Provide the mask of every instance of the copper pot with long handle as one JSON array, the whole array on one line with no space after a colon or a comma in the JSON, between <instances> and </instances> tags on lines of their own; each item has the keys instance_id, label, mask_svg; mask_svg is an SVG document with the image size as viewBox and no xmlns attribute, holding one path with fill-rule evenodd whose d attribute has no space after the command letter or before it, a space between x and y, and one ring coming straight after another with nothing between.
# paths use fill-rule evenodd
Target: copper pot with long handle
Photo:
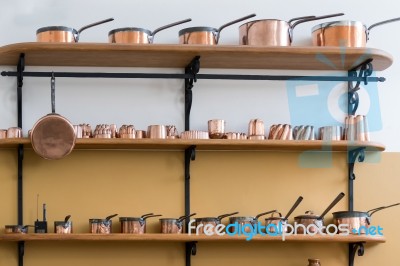
<instances>
[{"instance_id":1,"label":"copper pot with long handle","mask_svg":"<svg viewBox=\"0 0 400 266\"><path fill-rule=\"evenodd\" d=\"M400 21L400 17L398 17L373 24L367 28L368 27L359 21L348 21L350 20L328 22L317 25L312 28L312 41L314 46L332 46L355 47L365 47L369 37L370 30L375 27L398 21Z\"/></svg>"},{"instance_id":2,"label":"copper pot with long handle","mask_svg":"<svg viewBox=\"0 0 400 266\"><path fill-rule=\"evenodd\" d=\"M334 225L338 226L343 225L347 225L349 230L350 234L366 234L366 232L369 228L371 223L371 217L375 212L392 207L400 205L400 203L380 207L369 210L367 212L357 211L343 211L331 213L333 214Z\"/></svg>"},{"instance_id":3,"label":"copper pot with long handle","mask_svg":"<svg viewBox=\"0 0 400 266\"><path fill-rule=\"evenodd\" d=\"M158 217L163 215L155 215L152 213L147 213L149 214L145 214L140 217L120 217L119 220L121 224L121 233L134 234L142 234L146 233L146 219L153 217Z\"/></svg>"},{"instance_id":4,"label":"copper pot with long handle","mask_svg":"<svg viewBox=\"0 0 400 266\"><path fill-rule=\"evenodd\" d=\"M35 124L32 129L30 137L33 149L40 156L45 159L60 159L71 153L75 145L76 135L74 127L69 120L55 112L55 79L53 75L51 79L51 97L52 113L40 118Z\"/></svg>"},{"instance_id":5,"label":"copper pot with long handle","mask_svg":"<svg viewBox=\"0 0 400 266\"><path fill-rule=\"evenodd\" d=\"M323 219L326 214L346 195L342 191L325 210L321 215L316 215L311 211L307 211L305 215L296 216L294 219L295 221L298 225L302 225L306 228L306 232L302 226L297 228L297 234L304 234L307 232L313 234L324 233L320 231L324 224ZM310 226L313 225L315 226Z\"/></svg>"},{"instance_id":6,"label":"copper pot with long handle","mask_svg":"<svg viewBox=\"0 0 400 266\"><path fill-rule=\"evenodd\" d=\"M75 43L79 41L80 36L81 32L89 28L105 23L115 20L112 18L102 20L85 26L76 31L76 29L64 26L51 26L39 28L36 32L36 36L37 42L56 42L71 43Z\"/></svg>"},{"instance_id":7,"label":"copper pot with long handle","mask_svg":"<svg viewBox=\"0 0 400 266\"><path fill-rule=\"evenodd\" d=\"M243 17L227 23L223 25L217 29L212 27L203 27L205 26L185 28L179 31L179 44L197 44L214 45L218 44L220 36L221 31L225 28L229 26L242 21L256 16L256 14L250 14L250 15Z\"/></svg>"},{"instance_id":8,"label":"copper pot with long handle","mask_svg":"<svg viewBox=\"0 0 400 266\"><path fill-rule=\"evenodd\" d=\"M289 230L285 226L288 222L289 217L298 206L304 198L300 195L294 204L288 212L284 218L281 213L276 211L272 213L270 217L265 219L265 224L267 233L277 233L277 231L283 232L283 231L287 232ZM276 214L279 216L274 216Z\"/></svg>"},{"instance_id":9,"label":"copper pot with long handle","mask_svg":"<svg viewBox=\"0 0 400 266\"><path fill-rule=\"evenodd\" d=\"M158 28L153 31L147 29L134 27L130 27L120 28L112 30L108 33L108 38L110 43L135 44L149 44L153 43L155 34L163 30L185 23L192 21L189 17L188 19L183 20L166 25Z\"/></svg>"},{"instance_id":10,"label":"copper pot with long handle","mask_svg":"<svg viewBox=\"0 0 400 266\"><path fill-rule=\"evenodd\" d=\"M197 214L195 213L193 213L188 215L179 217L180 218L165 218L159 219L161 227L161 233L166 234L181 234L183 231L183 221Z\"/></svg>"},{"instance_id":11,"label":"copper pot with long handle","mask_svg":"<svg viewBox=\"0 0 400 266\"><path fill-rule=\"evenodd\" d=\"M293 29L299 24L306 22L317 20L344 15L343 13L336 13L338 14L333 14L321 16L306 16L294 18L288 21L281 20L275 19L265 19L252 21L242 24L239 28L239 44L244 45L276 46L290 46L293 40Z\"/></svg>"}]
</instances>

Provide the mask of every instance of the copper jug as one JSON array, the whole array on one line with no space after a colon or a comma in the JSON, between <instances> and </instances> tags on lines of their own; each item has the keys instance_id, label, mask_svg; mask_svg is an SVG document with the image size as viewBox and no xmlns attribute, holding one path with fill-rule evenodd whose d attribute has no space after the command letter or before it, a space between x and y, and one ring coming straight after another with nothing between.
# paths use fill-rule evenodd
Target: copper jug
<instances>
[{"instance_id":1,"label":"copper jug","mask_svg":"<svg viewBox=\"0 0 400 266\"><path fill-rule=\"evenodd\" d=\"M308 266L321 266L320 261L319 259L308 259L309 263Z\"/></svg>"}]
</instances>

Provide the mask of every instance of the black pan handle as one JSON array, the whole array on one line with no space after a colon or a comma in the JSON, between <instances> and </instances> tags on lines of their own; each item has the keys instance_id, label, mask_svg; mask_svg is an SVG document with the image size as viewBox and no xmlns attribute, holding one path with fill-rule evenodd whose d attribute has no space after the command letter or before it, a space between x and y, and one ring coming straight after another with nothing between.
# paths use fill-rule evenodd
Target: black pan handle
<instances>
[{"instance_id":1,"label":"black pan handle","mask_svg":"<svg viewBox=\"0 0 400 266\"><path fill-rule=\"evenodd\" d=\"M53 71L51 79L51 102L52 112L54 115L55 111L55 76Z\"/></svg>"},{"instance_id":2,"label":"black pan handle","mask_svg":"<svg viewBox=\"0 0 400 266\"><path fill-rule=\"evenodd\" d=\"M341 192L327 208L319 217L318 219L322 220L325 215L342 199L345 195L345 193Z\"/></svg>"},{"instance_id":3,"label":"black pan handle","mask_svg":"<svg viewBox=\"0 0 400 266\"><path fill-rule=\"evenodd\" d=\"M267 214L274 213L278 211L276 210L271 210L273 211L264 212L259 214L255 216L255 219L258 220L258 218Z\"/></svg>"},{"instance_id":4,"label":"black pan handle","mask_svg":"<svg viewBox=\"0 0 400 266\"><path fill-rule=\"evenodd\" d=\"M366 212L370 215L368 216L372 216L373 213L374 215L374 213L387 208L393 207L399 205L400 205L400 203L395 203L397 204L387 205L389 206L384 206L372 209Z\"/></svg>"},{"instance_id":5,"label":"black pan handle","mask_svg":"<svg viewBox=\"0 0 400 266\"><path fill-rule=\"evenodd\" d=\"M289 211L284 218L285 219L287 220L288 218L298 206L300 204L303 199L303 197L301 196L299 196L295 203Z\"/></svg>"}]
</instances>

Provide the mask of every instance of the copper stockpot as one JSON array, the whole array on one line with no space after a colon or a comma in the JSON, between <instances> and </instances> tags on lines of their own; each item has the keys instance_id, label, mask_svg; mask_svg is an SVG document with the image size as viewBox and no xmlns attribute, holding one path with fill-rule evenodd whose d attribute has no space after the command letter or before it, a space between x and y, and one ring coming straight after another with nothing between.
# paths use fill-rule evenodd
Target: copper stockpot
<instances>
[{"instance_id":1,"label":"copper stockpot","mask_svg":"<svg viewBox=\"0 0 400 266\"><path fill-rule=\"evenodd\" d=\"M238 212L233 212L235 213L224 214L217 217L210 217L196 218L194 223L196 228L200 225L203 225L198 231L199 234L205 234L205 229L204 231L205 226L210 225L213 230L213 232L217 232L216 231L215 229L217 225L221 224L221 220L224 218L240 213ZM191 233L198 233L196 232L197 230L195 228L194 231Z\"/></svg>"},{"instance_id":2,"label":"copper stockpot","mask_svg":"<svg viewBox=\"0 0 400 266\"><path fill-rule=\"evenodd\" d=\"M112 218L117 216L119 214L114 214L109 216L104 219L100 219L96 218L92 219L89 219L89 229L90 233L95 234L111 234L112 232Z\"/></svg>"},{"instance_id":3,"label":"copper stockpot","mask_svg":"<svg viewBox=\"0 0 400 266\"><path fill-rule=\"evenodd\" d=\"M155 34L161 31L174 26L189 22L192 20L190 18L184 20L172 23L158 28L153 31L148 30L143 28L131 27L120 28L112 30L108 33L108 39L110 43L134 44L149 44L153 43Z\"/></svg>"},{"instance_id":4,"label":"copper stockpot","mask_svg":"<svg viewBox=\"0 0 400 266\"><path fill-rule=\"evenodd\" d=\"M287 232L287 227L281 228L278 227L280 227L285 225L288 223L288 219L289 217L298 206L304 198L300 195L285 217L284 216L283 218L281 213L276 211L271 214L271 217L265 219L265 224L267 232L268 233L277 233L275 229L278 228L282 231ZM273 216L276 214L280 215L277 217ZM272 224L276 226L273 226L267 227Z\"/></svg>"},{"instance_id":5,"label":"copper stockpot","mask_svg":"<svg viewBox=\"0 0 400 266\"><path fill-rule=\"evenodd\" d=\"M346 195L342 191L325 210L321 215L316 215L311 211L307 211L305 215L296 216L294 219L296 224L303 224L310 234L324 233L320 231L324 224L323 219L326 214ZM306 234L306 233L302 227L298 227L297 230L297 234ZM310 225L316 225L311 227L307 228Z\"/></svg>"},{"instance_id":6,"label":"copper stockpot","mask_svg":"<svg viewBox=\"0 0 400 266\"><path fill-rule=\"evenodd\" d=\"M239 44L244 45L274 46L290 46L293 40L293 30L298 24L311 21L345 15L342 13L337 13L339 14L334 14L322 16L306 16L294 18L288 21L286 21L275 19L267 19L251 21L243 24L239 27Z\"/></svg>"},{"instance_id":7,"label":"copper stockpot","mask_svg":"<svg viewBox=\"0 0 400 266\"><path fill-rule=\"evenodd\" d=\"M350 234L366 234L366 231L369 227L371 223L371 217L374 213L384 209L400 205L400 203L396 203L388 206L385 206L372 209L366 212L356 211L342 211L333 213L334 223L336 226L343 225L348 225L348 227Z\"/></svg>"},{"instance_id":8,"label":"copper stockpot","mask_svg":"<svg viewBox=\"0 0 400 266\"><path fill-rule=\"evenodd\" d=\"M230 217L229 219L229 223L232 224L238 223L242 228L246 225L250 225L252 227L258 223L258 218L265 215L276 212L276 210L271 210L273 211L264 212L257 215L255 217L251 216L240 216ZM246 231L244 232L251 232L252 230L251 228L246 226L244 230ZM233 233L235 229L231 227L230 230L231 233Z\"/></svg>"},{"instance_id":9,"label":"copper stockpot","mask_svg":"<svg viewBox=\"0 0 400 266\"><path fill-rule=\"evenodd\" d=\"M147 213L149 214L145 214L140 217L120 217L119 219L121 226L121 233L130 234L142 234L146 233L146 220L147 218L163 216L161 215L155 215L152 213Z\"/></svg>"},{"instance_id":10,"label":"copper stockpot","mask_svg":"<svg viewBox=\"0 0 400 266\"><path fill-rule=\"evenodd\" d=\"M246 16L227 23L223 25L217 29L212 27L202 27L204 26L186 28L179 31L179 44L197 44L214 45L218 44L220 36L220 32L225 28L229 26L239 22L250 18L256 16L254 13L250 15Z\"/></svg>"},{"instance_id":11,"label":"copper stockpot","mask_svg":"<svg viewBox=\"0 0 400 266\"><path fill-rule=\"evenodd\" d=\"M45 159L60 159L71 153L74 147L76 138L74 127L70 122L70 121L60 115L55 113L55 79L53 75L51 79L51 97L52 113L40 118L35 124L32 129L31 136L30 136L33 149L40 156Z\"/></svg>"},{"instance_id":12,"label":"copper stockpot","mask_svg":"<svg viewBox=\"0 0 400 266\"><path fill-rule=\"evenodd\" d=\"M195 215L196 215L196 213L192 213L192 214L186 216L182 216L178 218L165 218L159 219L161 228L161 233L166 234L181 234L183 231L183 221Z\"/></svg>"},{"instance_id":13,"label":"copper stockpot","mask_svg":"<svg viewBox=\"0 0 400 266\"><path fill-rule=\"evenodd\" d=\"M370 30L375 27L389 23L399 21L400 18L395 18L393 19L387 20L373 24L367 28L368 27L359 21L336 21L324 23L317 25L312 28L312 41L314 46L333 46L356 47L365 47L369 37Z\"/></svg>"},{"instance_id":14,"label":"copper stockpot","mask_svg":"<svg viewBox=\"0 0 400 266\"><path fill-rule=\"evenodd\" d=\"M104 20L87 25L77 30L73 28L62 26L51 26L39 28L36 32L37 42L58 42L71 43L75 43L79 41L80 33L85 30L92 27L108 22L113 21L113 18L109 18Z\"/></svg>"}]
</instances>

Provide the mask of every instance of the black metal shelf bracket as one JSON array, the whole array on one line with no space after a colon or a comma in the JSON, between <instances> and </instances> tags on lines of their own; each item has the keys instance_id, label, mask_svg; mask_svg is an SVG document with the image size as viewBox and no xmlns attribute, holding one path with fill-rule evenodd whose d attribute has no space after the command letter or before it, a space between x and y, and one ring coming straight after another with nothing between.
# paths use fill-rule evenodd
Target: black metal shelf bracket
<instances>
[{"instance_id":1,"label":"black metal shelf bracket","mask_svg":"<svg viewBox=\"0 0 400 266\"><path fill-rule=\"evenodd\" d=\"M197 80L196 76L200 69L200 56L196 56L189 64L185 69L185 74L190 74L192 78L185 78L185 131L190 130L190 115L192 104L193 94L192 89L194 85L194 84Z\"/></svg>"},{"instance_id":2,"label":"black metal shelf bracket","mask_svg":"<svg viewBox=\"0 0 400 266\"><path fill-rule=\"evenodd\" d=\"M349 188L348 194L349 198L349 205L348 207L349 211L353 211L354 207L354 181L356 177L354 171L355 164L358 158L358 162L363 162L365 158L365 147L360 147L355 149L348 151L348 180L349 184L348 188Z\"/></svg>"},{"instance_id":3,"label":"black metal shelf bracket","mask_svg":"<svg viewBox=\"0 0 400 266\"><path fill-rule=\"evenodd\" d=\"M17 168L18 166L17 173L17 201L18 225L23 225L23 164L24 152L23 145L19 144L17 150L17 155L18 161ZM25 66L25 55L21 54L18 61L17 70L18 75L17 76L17 120L18 127L22 128L22 93L23 81ZM18 265L23 266L23 261L25 250L25 244L23 240L18 243Z\"/></svg>"},{"instance_id":4,"label":"black metal shelf bracket","mask_svg":"<svg viewBox=\"0 0 400 266\"><path fill-rule=\"evenodd\" d=\"M364 254L364 242L359 242L355 243L350 243L349 246L349 266L354 266L354 262L356 253L357 251L358 256L363 256Z\"/></svg>"},{"instance_id":5,"label":"black metal shelf bracket","mask_svg":"<svg viewBox=\"0 0 400 266\"><path fill-rule=\"evenodd\" d=\"M369 59L352 69L348 72L348 77L360 78L359 79L359 80L355 82L355 84L351 81L348 82L348 114L351 115L355 115L356 112L358 108L359 102L359 96L357 91L360 89L361 82L363 82L365 86L366 85L368 84L370 78L368 78L372 75L373 71L372 59Z\"/></svg>"}]
</instances>

